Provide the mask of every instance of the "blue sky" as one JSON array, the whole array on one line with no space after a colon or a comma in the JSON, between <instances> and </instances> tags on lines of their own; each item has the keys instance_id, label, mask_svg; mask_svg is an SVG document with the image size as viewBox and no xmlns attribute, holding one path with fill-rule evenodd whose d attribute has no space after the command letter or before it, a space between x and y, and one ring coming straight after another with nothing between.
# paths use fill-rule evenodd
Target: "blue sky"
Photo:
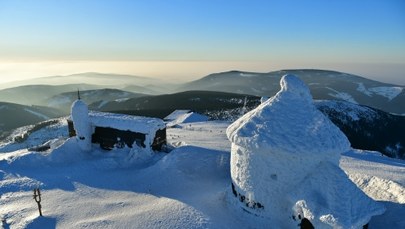
<instances>
[{"instance_id":1,"label":"blue sky","mask_svg":"<svg viewBox=\"0 0 405 229\"><path fill-rule=\"evenodd\" d=\"M35 70L35 62L43 72L30 73L36 76L51 74L41 63L58 63L52 67L57 74L65 74L61 63L70 63L68 74L77 71L103 71L136 74L147 74L152 72L144 69L124 68L118 63L139 62L173 62L189 64L182 74L200 78L205 73L198 70L213 71L229 68L254 71L269 71L284 68L326 68L360 74L367 77L405 84L405 10L405 1L401 0L306 0L259 1L255 0L235 1L215 0L136 0L132 1L118 0L63 0L59 1L31 0L0 0L0 74L10 74L21 69L22 64L32 64L27 69ZM175 73L164 67L159 75L154 69L154 74L163 77L167 75L182 75L178 65ZM225 63L222 69L218 67L221 62ZM193 71L192 64L199 64ZM97 68L97 63L104 66ZM76 67L80 62L82 67Z\"/></svg>"}]
</instances>

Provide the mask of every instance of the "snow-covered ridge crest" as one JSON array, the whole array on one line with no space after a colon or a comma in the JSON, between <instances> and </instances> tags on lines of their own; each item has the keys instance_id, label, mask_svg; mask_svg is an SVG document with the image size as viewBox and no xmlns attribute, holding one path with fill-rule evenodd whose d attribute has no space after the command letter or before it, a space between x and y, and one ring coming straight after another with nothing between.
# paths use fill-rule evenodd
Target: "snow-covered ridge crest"
<instances>
[{"instance_id":1,"label":"snow-covered ridge crest","mask_svg":"<svg viewBox=\"0 0 405 229\"><path fill-rule=\"evenodd\" d=\"M335 156L335 152L347 152L350 148L350 144L346 136L326 117L314 106L311 94L307 86L297 77L293 75L284 75L280 81L281 89L277 94L260 105L255 109L249 112L227 128L227 135L230 140L235 143L245 145L253 144L257 147L271 148L274 152L279 150L294 153L320 153L325 155L330 153ZM294 142L297 144L290 144Z\"/></svg>"}]
</instances>

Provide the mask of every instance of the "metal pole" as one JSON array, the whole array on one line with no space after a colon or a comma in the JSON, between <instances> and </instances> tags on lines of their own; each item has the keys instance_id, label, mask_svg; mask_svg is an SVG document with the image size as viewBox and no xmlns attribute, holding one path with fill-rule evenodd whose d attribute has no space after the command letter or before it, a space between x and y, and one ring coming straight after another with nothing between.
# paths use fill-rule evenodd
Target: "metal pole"
<instances>
[{"instance_id":1,"label":"metal pole","mask_svg":"<svg viewBox=\"0 0 405 229\"><path fill-rule=\"evenodd\" d=\"M41 195L40 190L41 189L38 188L34 189L34 193L33 197L37 204L38 205L39 215L42 216L42 207L40 203L41 201Z\"/></svg>"}]
</instances>

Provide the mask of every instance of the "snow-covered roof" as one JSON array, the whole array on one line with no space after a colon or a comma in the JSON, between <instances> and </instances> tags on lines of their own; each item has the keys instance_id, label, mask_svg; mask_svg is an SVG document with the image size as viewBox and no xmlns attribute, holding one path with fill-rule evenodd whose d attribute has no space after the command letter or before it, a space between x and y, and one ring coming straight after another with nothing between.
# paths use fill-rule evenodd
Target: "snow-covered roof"
<instances>
[{"instance_id":1,"label":"snow-covered roof","mask_svg":"<svg viewBox=\"0 0 405 229\"><path fill-rule=\"evenodd\" d=\"M288 153L331 153L335 154L337 152L342 153L350 150L350 143L344 134L326 117L313 105L312 97L308 88L302 81L295 76L291 75L284 75L280 81L281 89L277 94L246 114L228 127L227 132L227 136L232 142L244 147L251 148L262 147Z\"/></svg>"},{"instance_id":2,"label":"snow-covered roof","mask_svg":"<svg viewBox=\"0 0 405 229\"><path fill-rule=\"evenodd\" d=\"M199 114L194 112L189 112L191 113L186 113L177 117L175 120L173 120L166 125L171 126L172 126L183 123L203 122L210 120L209 119L209 117L204 115Z\"/></svg>"},{"instance_id":3,"label":"snow-covered roof","mask_svg":"<svg viewBox=\"0 0 405 229\"><path fill-rule=\"evenodd\" d=\"M190 110L176 110L174 111L164 118L164 120L168 121L172 121L178 118L183 115L187 114L191 112Z\"/></svg>"},{"instance_id":4,"label":"snow-covered roof","mask_svg":"<svg viewBox=\"0 0 405 229\"><path fill-rule=\"evenodd\" d=\"M204 115L203 115L193 112L182 115L176 120L180 122L178 123L184 123L197 122L208 121L209 117Z\"/></svg>"},{"instance_id":5,"label":"snow-covered roof","mask_svg":"<svg viewBox=\"0 0 405 229\"><path fill-rule=\"evenodd\" d=\"M89 111L89 117L90 121L94 126L103 127L108 127L121 130L127 130L140 133L148 134L157 130L165 128L165 124L162 119L154 118L137 116L118 114L103 112Z\"/></svg>"}]
</instances>

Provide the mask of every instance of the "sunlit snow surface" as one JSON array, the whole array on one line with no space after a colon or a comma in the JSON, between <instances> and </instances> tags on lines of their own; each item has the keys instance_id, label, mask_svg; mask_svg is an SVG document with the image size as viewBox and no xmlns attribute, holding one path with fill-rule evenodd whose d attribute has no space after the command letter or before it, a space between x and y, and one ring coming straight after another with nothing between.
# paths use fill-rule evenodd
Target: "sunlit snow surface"
<instances>
[{"instance_id":1,"label":"sunlit snow surface","mask_svg":"<svg viewBox=\"0 0 405 229\"><path fill-rule=\"evenodd\" d=\"M394 99L396 97L402 92L404 88L402 87L391 87L385 86L378 87L366 88L363 83L358 83L357 91L361 92L370 97L374 96L372 95L374 94L379 95L385 97L390 101Z\"/></svg>"},{"instance_id":2,"label":"sunlit snow surface","mask_svg":"<svg viewBox=\"0 0 405 229\"><path fill-rule=\"evenodd\" d=\"M41 153L30 152L23 149L8 153L0 154L0 218L5 219L11 228L51 228L55 227L60 228L270 228L279 228L270 221L248 214L241 209L236 209L226 193L230 188L230 174L229 161L230 143L225 134L226 128L231 123L221 122L204 122L200 123L181 124L179 128L168 129L168 143L180 146L168 154L160 153L151 158L142 156L143 152L127 149L118 149L108 152L96 148L88 154L80 153L72 139L55 149ZM370 223L370 228L405 228L405 206L404 202L405 170L405 162L384 157L377 153L362 151L351 151L342 156L340 165L350 177L356 183L371 197L383 203L387 209L385 214L373 218ZM39 218L36 204L32 198L32 189L38 186L42 189L42 204L44 217ZM290 216L285 216L286 222L292 220ZM60 126L60 129L67 130L66 126Z\"/></svg>"}]
</instances>

